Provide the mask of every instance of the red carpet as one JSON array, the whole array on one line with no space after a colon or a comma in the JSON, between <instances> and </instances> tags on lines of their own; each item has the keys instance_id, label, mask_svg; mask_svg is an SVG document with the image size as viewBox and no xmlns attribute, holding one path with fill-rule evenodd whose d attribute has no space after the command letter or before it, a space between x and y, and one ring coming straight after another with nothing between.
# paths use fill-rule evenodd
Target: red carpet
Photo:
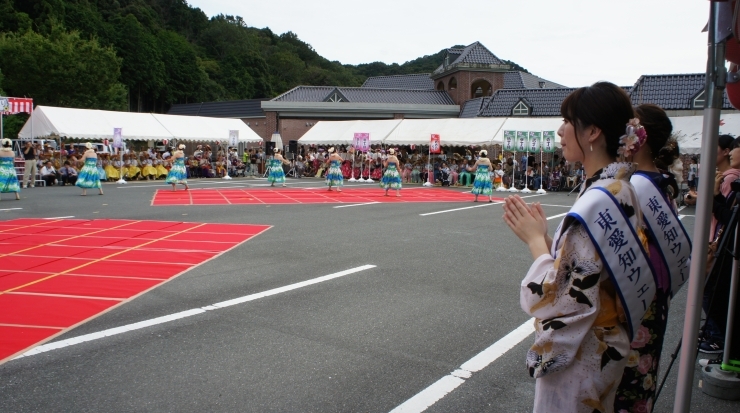
<instances>
[{"instance_id":1,"label":"red carpet","mask_svg":"<svg viewBox=\"0 0 740 413\"><path fill-rule=\"evenodd\" d=\"M374 186L369 188L344 188L342 192L330 191L324 188L284 188L280 187L255 189L251 188L232 188L179 190L174 192L170 190L157 190L152 202L152 206L183 205L249 205L272 204L315 204L319 203L340 204L351 204L377 202L386 203L443 202L471 202L475 197L468 192L462 192L441 187L401 189L401 197L395 197L395 191L389 191L389 196L385 197L383 189ZM495 198L498 202L503 199Z\"/></svg>"},{"instance_id":2,"label":"red carpet","mask_svg":"<svg viewBox=\"0 0 740 413\"><path fill-rule=\"evenodd\" d=\"M19 219L0 223L0 363L10 358L167 281L186 271L231 249L266 230L269 226L233 224L209 224L157 221L111 220L61 220Z\"/></svg>"}]
</instances>

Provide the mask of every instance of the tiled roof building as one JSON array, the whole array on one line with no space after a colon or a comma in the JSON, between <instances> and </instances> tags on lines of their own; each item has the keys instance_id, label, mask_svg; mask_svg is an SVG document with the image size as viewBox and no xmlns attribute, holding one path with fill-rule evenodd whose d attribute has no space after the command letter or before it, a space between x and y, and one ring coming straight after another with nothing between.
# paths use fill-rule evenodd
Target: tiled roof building
<instances>
[{"instance_id":1,"label":"tiled roof building","mask_svg":"<svg viewBox=\"0 0 740 413\"><path fill-rule=\"evenodd\" d=\"M706 76L704 73L691 74L655 75L644 75L640 77L632 88L630 95L634 105L639 105L645 103L650 103L658 105L668 111L702 110L704 103L704 92ZM733 109L725 93L722 109Z\"/></svg>"},{"instance_id":2,"label":"tiled roof building","mask_svg":"<svg viewBox=\"0 0 740 413\"><path fill-rule=\"evenodd\" d=\"M395 75L391 76L379 76L367 78L362 87L365 88L402 89L415 89L434 90L434 83L430 77L430 74L425 73L423 74Z\"/></svg>"},{"instance_id":3,"label":"tiled roof building","mask_svg":"<svg viewBox=\"0 0 740 413\"><path fill-rule=\"evenodd\" d=\"M299 139L315 122L328 120L475 117L547 117L560 116L560 104L573 89L528 73L514 70L478 41L466 47L448 49L440 66L430 74L416 74L368 77L361 87L313 86L298 86L270 100L252 100L174 105L169 113L175 114L241 118L265 140L278 130L285 140ZM646 103L658 104L666 110L670 116L698 115L703 107L705 74L649 75L641 76L633 86L624 87L635 105ZM723 110L734 111L725 94Z\"/></svg>"},{"instance_id":4,"label":"tiled roof building","mask_svg":"<svg viewBox=\"0 0 740 413\"><path fill-rule=\"evenodd\" d=\"M343 102L356 103L374 103L407 104L454 105L454 103L448 94L432 89L390 89L363 87L299 86L271 100L275 102L330 102L339 103Z\"/></svg>"}]
</instances>

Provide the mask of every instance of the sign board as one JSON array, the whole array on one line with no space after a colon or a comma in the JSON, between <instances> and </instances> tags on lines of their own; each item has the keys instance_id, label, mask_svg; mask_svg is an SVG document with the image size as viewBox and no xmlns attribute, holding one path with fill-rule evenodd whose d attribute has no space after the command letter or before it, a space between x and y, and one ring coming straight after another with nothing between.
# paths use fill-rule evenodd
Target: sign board
<instances>
[{"instance_id":1,"label":"sign board","mask_svg":"<svg viewBox=\"0 0 740 413\"><path fill-rule=\"evenodd\" d=\"M370 148L370 133L354 133L353 145L358 151L363 152L368 152Z\"/></svg>"},{"instance_id":2,"label":"sign board","mask_svg":"<svg viewBox=\"0 0 740 413\"><path fill-rule=\"evenodd\" d=\"M430 147L430 153L437 154L441 153L441 146L440 135L436 134L432 134L431 136Z\"/></svg>"},{"instance_id":3,"label":"sign board","mask_svg":"<svg viewBox=\"0 0 740 413\"><path fill-rule=\"evenodd\" d=\"M544 131L542 132L543 136L543 151L546 152L550 153L555 151L555 136L556 132L554 131Z\"/></svg>"},{"instance_id":4,"label":"sign board","mask_svg":"<svg viewBox=\"0 0 740 413\"><path fill-rule=\"evenodd\" d=\"M515 143L516 135L516 131L506 130L503 133L503 149L506 151L514 151L516 146Z\"/></svg>"},{"instance_id":5,"label":"sign board","mask_svg":"<svg viewBox=\"0 0 740 413\"><path fill-rule=\"evenodd\" d=\"M529 136L528 149L529 152L538 152L540 149L541 140L542 136L542 132L529 132Z\"/></svg>"},{"instance_id":6,"label":"sign board","mask_svg":"<svg viewBox=\"0 0 740 413\"><path fill-rule=\"evenodd\" d=\"M526 131L517 131L516 146L516 151L521 152L527 152L528 150L528 132Z\"/></svg>"},{"instance_id":7,"label":"sign board","mask_svg":"<svg viewBox=\"0 0 740 413\"><path fill-rule=\"evenodd\" d=\"M114 128L113 137L113 147L121 149L123 145L122 140L122 128Z\"/></svg>"}]
</instances>

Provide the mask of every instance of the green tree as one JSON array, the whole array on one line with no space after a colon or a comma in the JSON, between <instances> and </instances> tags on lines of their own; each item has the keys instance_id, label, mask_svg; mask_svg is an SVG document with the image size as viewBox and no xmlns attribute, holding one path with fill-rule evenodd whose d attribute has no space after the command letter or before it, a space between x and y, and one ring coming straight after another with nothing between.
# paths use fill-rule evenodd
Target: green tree
<instances>
[{"instance_id":1,"label":"green tree","mask_svg":"<svg viewBox=\"0 0 740 413\"><path fill-rule=\"evenodd\" d=\"M165 68L157 39L144 28L131 13L122 18L118 18L113 24L115 35L114 44L118 56L122 58L121 81L128 87L130 104L128 109L140 112L144 109L143 105L144 101L154 101L159 97L165 87Z\"/></svg>"},{"instance_id":2,"label":"green tree","mask_svg":"<svg viewBox=\"0 0 740 413\"><path fill-rule=\"evenodd\" d=\"M165 82L167 86L162 94L163 104L184 103L201 101L206 94L205 87L207 83L208 76L199 63L199 59L192 45L177 33L165 29L156 34L165 70Z\"/></svg>"},{"instance_id":3,"label":"green tree","mask_svg":"<svg viewBox=\"0 0 740 413\"><path fill-rule=\"evenodd\" d=\"M7 33L0 35L0 68L5 74L3 85L7 92L14 96L28 96L34 98L35 104L69 107L119 110L125 108L125 87L119 82L121 61L111 48L101 47L95 39L82 39L78 32L65 32L60 26L55 26L49 37L30 31L22 34L14 33Z\"/></svg>"}]
</instances>

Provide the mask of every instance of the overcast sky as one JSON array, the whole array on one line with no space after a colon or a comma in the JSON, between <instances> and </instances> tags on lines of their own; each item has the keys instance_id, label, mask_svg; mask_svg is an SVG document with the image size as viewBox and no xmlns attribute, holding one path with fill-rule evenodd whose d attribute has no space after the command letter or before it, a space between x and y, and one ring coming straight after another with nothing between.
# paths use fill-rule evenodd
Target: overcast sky
<instances>
[{"instance_id":1,"label":"overcast sky","mask_svg":"<svg viewBox=\"0 0 740 413\"><path fill-rule=\"evenodd\" d=\"M442 1L438 0L318 0L187 0L192 6L201 8L209 17L218 14L240 15L249 26L260 28L268 27L275 33L293 32L325 58L347 64L376 62L401 63L459 44L466 45L479 41L498 57L516 62L538 76L571 87L587 85L599 80L607 80L624 86L633 85L641 74L704 73L706 66L707 35L701 31L709 16L709 2L705 0L521 0L517 1L491 0Z\"/></svg>"}]
</instances>

